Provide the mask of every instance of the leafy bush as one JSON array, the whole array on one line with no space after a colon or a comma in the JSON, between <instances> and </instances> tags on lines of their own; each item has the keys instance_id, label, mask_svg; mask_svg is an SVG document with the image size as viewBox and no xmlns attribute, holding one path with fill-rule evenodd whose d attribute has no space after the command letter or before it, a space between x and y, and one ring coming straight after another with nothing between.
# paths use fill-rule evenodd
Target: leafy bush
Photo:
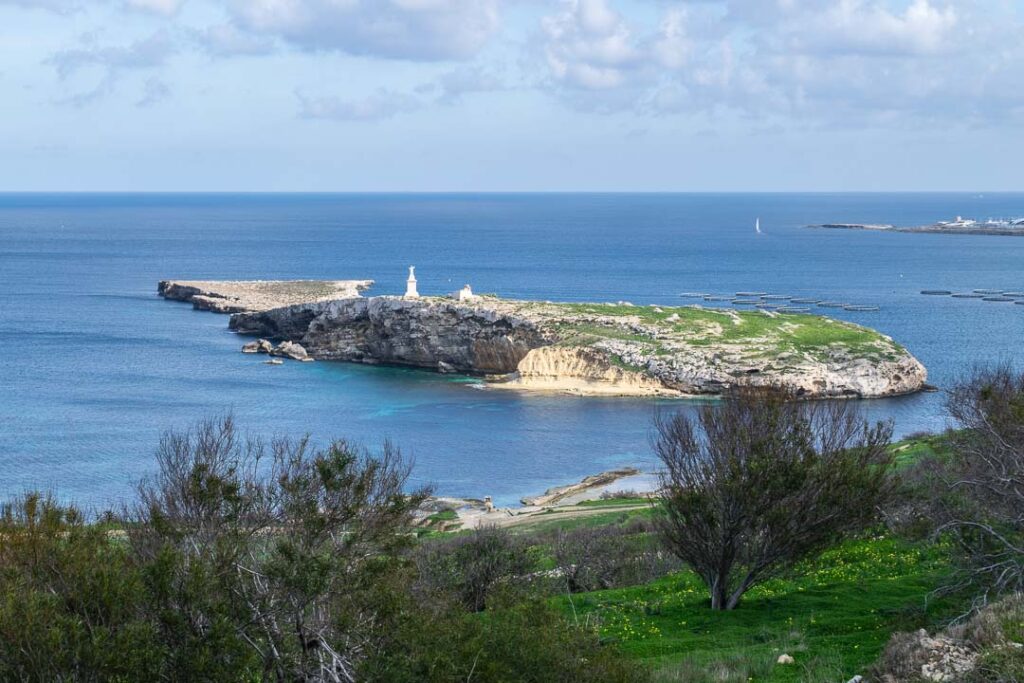
<instances>
[{"instance_id":1,"label":"leafy bush","mask_svg":"<svg viewBox=\"0 0 1024 683\"><path fill-rule=\"evenodd\" d=\"M0 680L51 681L72 678L83 680L152 680L162 672L168 648L159 638L155 624L147 618L147 604L142 573L132 561L123 543L112 541L104 528L88 525L76 508L61 506L50 498L32 493L5 506L0 524Z\"/></svg>"},{"instance_id":2,"label":"leafy bush","mask_svg":"<svg viewBox=\"0 0 1024 683\"><path fill-rule=\"evenodd\" d=\"M605 490L599 495L600 500L616 500L625 499L630 500L643 498L646 494L642 494L633 489L618 489L616 490Z\"/></svg>"},{"instance_id":3,"label":"leafy bush","mask_svg":"<svg viewBox=\"0 0 1024 683\"><path fill-rule=\"evenodd\" d=\"M221 647L240 639L257 659L264 674L280 680L351 681L358 663L381 637L379 630L387 607L376 587L394 571L396 552L407 544L412 512L426 492L404 493L410 467L388 442L377 456L341 440L322 450L312 448L308 440L278 440L267 450L262 443L241 438L230 419L204 421L187 433L165 435L157 452L159 474L139 487L140 503L127 515L131 549L141 561L155 570L150 573L152 594L175 618L162 620L163 637L190 661L208 662L213 669L202 677L229 674L218 667L237 668L239 664L218 655Z\"/></svg>"},{"instance_id":4,"label":"leafy bush","mask_svg":"<svg viewBox=\"0 0 1024 683\"><path fill-rule=\"evenodd\" d=\"M591 591L640 584L665 575L679 568L680 564L674 556L664 550L660 541L654 534L651 526L639 521L635 524L577 528L566 530L556 530L549 541L556 564L556 574L565 590L573 593Z\"/></svg>"},{"instance_id":5,"label":"leafy bush","mask_svg":"<svg viewBox=\"0 0 1024 683\"><path fill-rule=\"evenodd\" d=\"M578 683L638 683L648 679L646 669L622 657L616 648L601 644L595 631L568 622L550 605L535 599L528 599L512 605L493 608L478 614L467 613L457 605L441 606L435 604L431 612L409 607L407 617L393 634L393 640L378 657L367 661L361 673L366 680L393 683L441 683L472 680L482 683L545 683L559 681Z\"/></svg>"},{"instance_id":6,"label":"leafy bush","mask_svg":"<svg viewBox=\"0 0 1024 683\"><path fill-rule=\"evenodd\" d=\"M528 555L526 541L505 529L493 526L485 526L451 538L425 542L418 550L415 557L420 579L418 588L427 594L451 593L471 612L483 611L494 592L501 588L510 589L524 582L523 577L534 569L534 560Z\"/></svg>"}]
</instances>

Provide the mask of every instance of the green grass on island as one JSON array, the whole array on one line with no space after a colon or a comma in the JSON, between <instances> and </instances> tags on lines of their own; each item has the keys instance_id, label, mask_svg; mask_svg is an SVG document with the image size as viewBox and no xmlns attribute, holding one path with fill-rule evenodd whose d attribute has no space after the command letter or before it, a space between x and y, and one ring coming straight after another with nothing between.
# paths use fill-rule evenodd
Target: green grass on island
<instances>
[{"instance_id":1,"label":"green grass on island","mask_svg":"<svg viewBox=\"0 0 1024 683\"><path fill-rule=\"evenodd\" d=\"M693 306L667 307L580 303L536 303L528 309L551 319L566 345L590 345L606 339L632 342L649 346L655 354L664 355L683 346L703 348L714 346L734 347L746 356L766 358L791 354L818 358L842 349L853 355L882 360L892 360L905 353L904 349L887 337L872 329L819 315L740 310L714 309Z\"/></svg>"}]
</instances>

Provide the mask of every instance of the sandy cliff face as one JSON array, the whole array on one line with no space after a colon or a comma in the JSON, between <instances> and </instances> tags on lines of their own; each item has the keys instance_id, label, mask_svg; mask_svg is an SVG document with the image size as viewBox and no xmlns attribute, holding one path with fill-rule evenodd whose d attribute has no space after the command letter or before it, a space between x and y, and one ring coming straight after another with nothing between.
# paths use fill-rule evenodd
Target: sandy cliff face
<instances>
[{"instance_id":1,"label":"sandy cliff face","mask_svg":"<svg viewBox=\"0 0 1024 683\"><path fill-rule=\"evenodd\" d=\"M625 395L681 395L714 394L737 382L784 386L806 397L882 397L914 392L922 388L927 374L922 365L892 340L864 328L812 316L779 318L689 309L619 311L613 307L518 302L488 298L462 303L444 299L406 299L395 297L371 297L304 304L232 316L230 327L238 332L299 342L314 358L372 363L386 363L481 375L502 375L502 387L588 394ZM832 333L837 341L808 346L799 342L802 325ZM755 325L761 337L737 338L734 326Z\"/></svg>"},{"instance_id":2,"label":"sandy cliff face","mask_svg":"<svg viewBox=\"0 0 1024 683\"><path fill-rule=\"evenodd\" d=\"M672 388L656 377L615 364L610 355L597 349L581 347L546 346L531 350L519 363L514 374L507 381L494 386L531 390L592 395L647 396L661 395L666 396L680 395L679 391Z\"/></svg>"}]
</instances>

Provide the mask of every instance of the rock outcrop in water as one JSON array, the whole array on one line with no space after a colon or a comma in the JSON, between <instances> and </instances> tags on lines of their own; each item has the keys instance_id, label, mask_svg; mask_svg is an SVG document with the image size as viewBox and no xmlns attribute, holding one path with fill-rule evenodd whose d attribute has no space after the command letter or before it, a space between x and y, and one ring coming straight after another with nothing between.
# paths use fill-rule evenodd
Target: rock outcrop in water
<instances>
[{"instance_id":1,"label":"rock outcrop in water","mask_svg":"<svg viewBox=\"0 0 1024 683\"><path fill-rule=\"evenodd\" d=\"M926 380L925 367L891 339L866 328L817 316L706 309L699 307L641 307L607 304L562 304L504 300L487 296L467 303L440 298L360 297L318 302L232 315L230 327L237 332L298 342L316 359L402 365L487 376L498 386L587 394L642 395L681 395L714 394L737 382L782 385L805 397L883 397L918 391Z\"/></svg>"}]
</instances>

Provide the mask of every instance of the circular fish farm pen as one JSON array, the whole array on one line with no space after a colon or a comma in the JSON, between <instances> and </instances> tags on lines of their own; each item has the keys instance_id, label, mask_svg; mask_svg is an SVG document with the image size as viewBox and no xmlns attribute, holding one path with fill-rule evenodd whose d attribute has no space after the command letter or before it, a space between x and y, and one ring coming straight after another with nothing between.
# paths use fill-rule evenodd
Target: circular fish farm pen
<instances>
[{"instance_id":1,"label":"circular fish farm pen","mask_svg":"<svg viewBox=\"0 0 1024 683\"><path fill-rule=\"evenodd\" d=\"M683 298L687 298L702 299L710 295L704 293L686 292L678 295Z\"/></svg>"},{"instance_id":2,"label":"circular fish farm pen","mask_svg":"<svg viewBox=\"0 0 1024 683\"><path fill-rule=\"evenodd\" d=\"M922 290L921 293L923 295L938 296L946 296L954 294L949 290ZM979 290L975 290L976 292Z\"/></svg>"},{"instance_id":3,"label":"circular fish farm pen","mask_svg":"<svg viewBox=\"0 0 1024 683\"><path fill-rule=\"evenodd\" d=\"M1017 298L1024 298L1024 292L1012 291L1008 291L1001 294L1006 297Z\"/></svg>"},{"instance_id":4,"label":"circular fish farm pen","mask_svg":"<svg viewBox=\"0 0 1024 683\"><path fill-rule=\"evenodd\" d=\"M848 305L843 307L844 310L854 312L876 312L880 310L880 306L868 305Z\"/></svg>"},{"instance_id":5,"label":"circular fish farm pen","mask_svg":"<svg viewBox=\"0 0 1024 683\"><path fill-rule=\"evenodd\" d=\"M1003 290L997 289L975 289L972 291L979 294L994 295L1001 295L1003 292Z\"/></svg>"},{"instance_id":6,"label":"circular fish farm pen","mask_svg":"<svg viewBox=\"0 0 1024 683\"><path fill-rule=\"evenodd\" d=\"M767 292L751 292L736 292L736 297L761 297L767 295Z\"/></svg>"},{"instance_id":7,"label":"circular fish farm pen","mask_svg":"<svg viewBox=\"0 0 1024 683\"><path fill-rule=\"evenodd\" d=\"M732 297L709 295L707 295L702 298L706 301L713 302L732 302Z\"/></svg>"},{"instance_id":8,"label":"circular fish farm pen","mask_svg":"<svg viewBox=\"0 0 1024 683\"><path fill-rule=\"evenodd\" d=\"M1016 300L1013 302L1017 305L1024 305L1024 300Z\"/></svg>"},{"instance_id":9,"label":"circular fish farm pen","mask_svg":"<svg viewBox=\"0 0 1024 683\"><path fill-rule=\"evenodd\" d=\"M776 311L782 308L782 306L777 304L763 303L756 304L756 308L763 310Z\"/></svg>"},{"instance_id":10,"label":"circular fish farm pen","mask_svg":"<svg viewBox=\"0 0 1024 683\"><path fill-rule=\"evenodd\" d=\"M809 313L811 309L807 307L784 306L777 309L779 313L794 314L804 314ZM1024 300L1020 303L1024 304Z\"/></svg>"},{"instance_id":11,"label":"circular fish farm pen","mask_svg":"<svg viewBox=\"0 0 1024 683\"><path fill-rule=\"evenodd\" d=\"M843 308L849 304L841 302L827 301L823 301L816 304L820 307L825 308Z\"/></svg>"},{"instance_id":12,"label":"circular fish farm pen","mask_svg":"<svg viewBox=\"0 0 1024 683\"><path fill-rule=\"evenodd\" d=\"M1016 300L1010 297L1000 296L992 296L988 297L985 297L981 300L988 302L1015 302Z\"/></svg>"},{"instance_id":13,"label":"circular fish farm pen","mask_svg":"<svg viewBox=\"0 0 1024 683\"><path fill-rule=\"evenodd\" d=\"M794 298L790 301L795 304L818 304L823 300L812 298Z\"/></svg>"},{"instance_id":14,"label":"circular fish farm pen","mask_svg":"<svg viewBox=\"0 0 1024 683\"><path fill-rule=\"evenodd\" d=\"M744 299L734 299L730 301L733 305L742 306L754 306L761 302L756 300Z\"/></svg>"},{"instance_id":15,"label":"circular fish farm pen","mask_svg":"<svg viewBox=\"0 0 1024 683\"><path fill-rule=\"evenodd\" d=\"M971 293L955 293L951 294L952 298L969 299L980 299L985 297L985 294Z\"/></svg>"},{"instance_id":16,"label":"circular fish farm pen","mask_svg":"<svg viewBox=\"0 0 1024 683\"><path fill-rule=\"evenodd\" d=\"M765 294L760 296L761 299L767 301L788 301L794 297L787 295Z\"/></svg>"}]
</instances>

